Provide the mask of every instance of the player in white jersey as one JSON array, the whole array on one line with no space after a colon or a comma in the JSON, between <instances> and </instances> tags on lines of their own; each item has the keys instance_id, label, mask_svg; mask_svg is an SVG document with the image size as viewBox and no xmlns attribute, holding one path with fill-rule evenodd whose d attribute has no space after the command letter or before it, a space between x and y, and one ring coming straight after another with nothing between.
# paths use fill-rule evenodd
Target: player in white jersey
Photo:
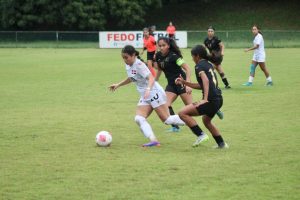
<instances>
[{"instance_id":1,"label":"player in white jersey","mask_svg":"<svg viewBox=\"0 0 300 200\"><path fill-rule=\"evenodd\" d=\"M154 109L161 121L168 125L174 124L175 125L184 125L185 123L180 119L178 115L170 115L167 104L166 105L167 100L166 95L162 87L155 80L148 67L138 57L139 53L134 47L130 45L126 45L122 50L122 58L126 64L127 78L124 80L118 83L110 85L109 90L114 91L121 86L129 84L130 82L134 82L141 97L138 102L136 113L135 120L144 136L150 140L150 142L143 145L145 147L160 146L160 142L156 138L150 125L146 120Z\"/></svg>"},{"instance_id":2,"label":"player in white jersey","mask_svg":"<svg viewBox=\"0 0 300 200\"><path fill-rule=\"evenodd\" d=\"M255 24L252 28L252 32L255 37L253 41L253 47L244 50L247 52L253 50L254 50L254 53L251 65L250 66L250 75L248 80L249 81L243 84L245 86L252 86L254 77L255 75L255 70L258 64L264 73L266 77L266 82L267 80L266 86L272 86L273 84L272 79L266 66L265 61L265 56L266 58L264 47L264 42L262 34L258 26L256 25Z\"/></svg>"}]
</instances>

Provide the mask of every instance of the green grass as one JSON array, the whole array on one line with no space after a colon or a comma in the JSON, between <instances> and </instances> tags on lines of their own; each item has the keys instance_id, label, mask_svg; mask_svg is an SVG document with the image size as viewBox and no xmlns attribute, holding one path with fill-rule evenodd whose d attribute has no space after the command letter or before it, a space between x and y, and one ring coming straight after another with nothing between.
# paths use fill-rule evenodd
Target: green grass
<instances>
[{"instance_id":1,"label":"green grass","mask_svg":"<svg viewBox=\"0 0 300 200\"><path fill-rule=\"evenodd\" d=\"M299 100L300 49L267 49L267 65L275 83L274 87L264 87L265 78L258 68L253 88L245 88L240 85L247 80L252 53L246 54L240 49L226 49L224 60L224 68L233 89L223 91L225 120L216 119L214 120L231 148L225 151L213 150L213 138L200 148L190 148L195 138L186 126L179 134L169 134L164 132L168 127L161 123L155 113L150 116L149 121L162 144L160 148L143 149L139 146L146 141L134 121L135 111L138 95L133 85L121 88L114 93L108 92L107 85L120 81L126 76L119 50L80 49L0 49L0 195L0 199L79 199L169 199L173 200L192 199L299 199L300 195L299 167L300 119ZM94 140L96 133L101 130L112 131L113 141L111 148L96 147ZM193 67L188 50L184 50L184 59ZM179 99L173 106L177 112L183 105ZM200 91L193 91L194 99L198 100L201 96ZM166 82L162 77L161 83L164 87ZM199 125L203 127L199 117Z\"/></svg>"}]
</instances>

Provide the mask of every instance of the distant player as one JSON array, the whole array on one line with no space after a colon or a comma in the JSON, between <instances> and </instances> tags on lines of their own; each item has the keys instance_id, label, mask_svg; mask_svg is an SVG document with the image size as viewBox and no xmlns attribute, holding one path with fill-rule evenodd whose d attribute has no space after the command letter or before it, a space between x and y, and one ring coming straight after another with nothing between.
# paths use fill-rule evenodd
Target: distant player
<instances>
[{"instance_id":1,"label":"distant player","mask_svg":"<svg viewBox=\"0 0 300 200\"><path fill-rule=\"evenodd\" d=\"M252 32L254 36L253 44L254 46L245 50L245 52L247 52L253 50L254 50L254 54L252 60L252 62L250 66L250 75L248 80L249 81L243 84L245 86L252 86L255 74L255 70L258 64L264 73L266 78L266 86L272 86L273 84L272 79L267 68L265 64L265 56L266 58L264 47L264 40L261 32L259 27L256 25L255 24L252 28Z\"/></svg>"},{"instance_id":2,"label":"distant player","mask_svg":"<svg viewBox=\"0 0 300 200\"><path fill-rule=\"evenodd\" d=\"M198 102L185 106L179 113L180 118L181 118L197 137L196 142L191 146L196 147L209 139L209 138L198 125L193 116L202 116L203 123L213 136L217 144L216 148L228 148L228 145L224 141L218 129L211 121L217 112L222 106L223 100L220 88L219 90L217 79L212 64L208 61L208 57L207 52L205 47L201 45L196 45L191 51L192 56L195 63L196 64L195 69L196 78L198 83L192 83L185 80L181 77L176 79L176 84L189 86L189 87L202 90L203 98Z\"/></svg>"},{"instance_id":3,"label":"distant player","mask_svg":"<svg viewBox=\"0 0 300 200\"><path fill-rule=\"evenodd\" d=\"M175 79L181 75L185 80L190 81L191 72L190 68L187 64L183 59L181 52L175 41L166 37L160 37L158 41L159 52L156 53L154 65L158 69L156 78L157 82L163 70L168 83L165 90L167 97L167 106L168 104L170 115L174 115L175 113L172 107L172 103L176 100L179 95L185 105L192 104L192 94L191 96L192 89L183 85L175 85ZM177 132L180 130L178 126L172 124L172 128L167 132Z\"/></svg>"},{"instance_id":4,"label":"distant player","mask_svg":"<svg viewBox=\"0 0 300 200\"><path fill-rule=\"evenodd\" d=\"M144 136L150 140L150 142L143 145L145 147L160 146L160 142L156 138L150 125L147 121L147 119L154 109L161 121L168 125L174 124L179 125L184 125L184 122L180 119L178 115L172 115L170 116L166 102L166 95L162 87L155 80L153 76L147 66L138 58L139 52L135 50L134 46L128 45L122 49L122 58L126 64L127 78L124 80L118 83L110 85L109 90L114 91L121 86L129 84L130 82L134 82L140 95L140 99L137 106L135 120Z\"/></svg>"},{"instance_id":5,"label":"distant player","mask_svg":"<svg viewBox=\"0 0 300 200\"><path fill-rule=\"evenodd\" d=\"M144 28L143 31L144 39L143 37L144 47L142 51L141 54L142 55L146 49L147 51L147 65L149 69L154 77L156 76L156 72L154 68L153 67L153 63L154 57L156 50L156 43L155 38L151 35L149 34L149 30L148 28Z\"/></svg>"},{"instance_id":6,"label":"distant player","mask_svg":"<svg viewBox=\"0 0 300 200\"><path fill-rule=\"evenodd\" d=\"M204 43L206 47L209 51L212 57L211 61L214 65L215 68L219 74L224 84L226 89L230 89L231 88L228 81L226 77L223 69L221 65L222 61L223 61L224 51L224 45L222 41L216 36L215 35L215 29L211 26L208 27L207 33L208 37L204 40Z\"/></svg>"},{"instance_id":7,"label":"distant player","mask_svg":"<svg viewBox=\"0 0 300 200\"><path fill-rule=\"evenodd\" d=\"M167 33L169 38L170 38L174 39L175 37L176 28L175 27L171 21L170 20L169 25L166 30Z\"/></svg>"}]
</instances>

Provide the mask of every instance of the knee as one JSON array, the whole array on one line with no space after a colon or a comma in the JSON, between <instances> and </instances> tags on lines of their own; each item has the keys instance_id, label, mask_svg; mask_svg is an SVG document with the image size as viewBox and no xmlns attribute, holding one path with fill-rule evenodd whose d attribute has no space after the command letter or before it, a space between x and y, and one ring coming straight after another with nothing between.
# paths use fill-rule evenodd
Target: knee
<instances>
[{"instance_id":1,"label":"knee","mask_svg":"<svg viewBox=\"0 0 300 200\"><path fill-rule=\"evenodd\" d=\"M142 116L138 115L136 115L135 118L135 122L139 125L141 125L145 120L146 122L146 118Z\"/></svg>"},{"instance_id":2,"label":"knee","mask_svg":"<svg viewBox=\"0 0 300 200\"><path fill-rule=\"evenodd\" d=\"M182 111L181 110L178 114L179 117L183 120L185 118L186 114Z\"/></svg>"}]
</instances>

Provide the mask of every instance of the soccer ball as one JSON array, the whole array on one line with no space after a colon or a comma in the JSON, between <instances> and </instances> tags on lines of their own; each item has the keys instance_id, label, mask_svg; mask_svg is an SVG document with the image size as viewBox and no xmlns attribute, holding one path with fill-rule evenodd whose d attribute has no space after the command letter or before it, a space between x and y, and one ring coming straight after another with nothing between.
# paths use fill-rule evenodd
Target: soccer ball
<instances>
[{"instance_id":1,"label":"soccer ball","mask_svg":"<svg viewBox=\"0 0 300 200\"><path fill-rule=\"evenodd\" d=\"M110 146L110 145L112 141L112 135L107 131L100 131L96 136L96 143L98 146L105 147Z\"/></svg>"}]
</instances>

